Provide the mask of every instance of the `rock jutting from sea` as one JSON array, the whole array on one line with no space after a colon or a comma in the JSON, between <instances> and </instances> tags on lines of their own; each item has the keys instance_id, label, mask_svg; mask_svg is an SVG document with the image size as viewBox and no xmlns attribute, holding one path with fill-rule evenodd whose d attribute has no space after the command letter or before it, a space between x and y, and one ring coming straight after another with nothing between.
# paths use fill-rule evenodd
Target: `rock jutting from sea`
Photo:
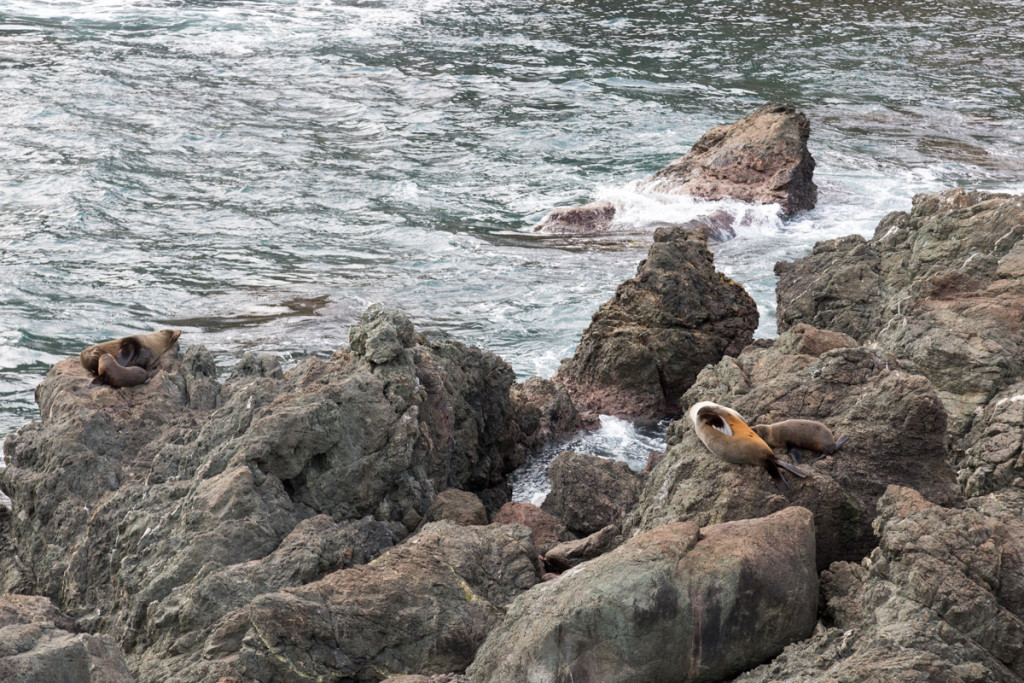
<instances>
[{"instance_id":1,"label":"rock jutting from sea","mask_svg":"<svg viewBox=\"0 0 1024 683\"><path fill-rule=\"evenodd\" d=\"M709 200L733 199L753 204L778 204L786 216L814 208L817 198L817 187L813 181L814 160L806 146L811 131L807 117L789 105L769 103L735 123L712 128L695 143L689 152L639 183L638 191L664 195L684 195ZM533 229L541 232L587 234L607 232L618 214L617 206L608 202L594 202L583 206L552 209ZM713 211L700 219L714 241L735 235L732 217L726 213Z\"/></svg>"}]
</instances>

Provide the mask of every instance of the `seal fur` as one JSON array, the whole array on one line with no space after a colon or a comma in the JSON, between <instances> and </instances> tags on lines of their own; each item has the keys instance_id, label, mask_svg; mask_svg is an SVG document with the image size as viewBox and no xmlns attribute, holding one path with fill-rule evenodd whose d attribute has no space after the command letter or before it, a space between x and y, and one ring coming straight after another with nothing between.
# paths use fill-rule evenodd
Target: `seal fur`
<instances>
[{"instance_id":1,"label":"seal fur","mask_svg":"<svg viewBox=\"0 0 1024 683\"><path fill-rule=\"evenodd\" d=\"M757 465L765 468L781 492L789 489L788 484L779 469L781 467L800 477L807 477L806 473L792 465L778 460L770 446L748 426L739 413L732 409L709 401L695 403L690 409L688 415L699 438L714 455L727 462L740 465Z\"/></svg>"},{"instance_id":2,"label":"seal fur","mask_svg":"<svg viewBox=\"0 0 1024 683\"><path fill-rule=\"evenodd\" d=\"M149 375L146 369L139 366L121 366L112 354L106 353L101 355L98 361L98 374L91 384L96 385L104 384L116 388L132 387L149 381Z\"/></svg>"},{"instance_id":3,"label":"seal fur","mask_svg":"<svg viewBox=\"0 0 1024 683\"><path fill-rule=\"evenodd\" d=\"M756 425L751 429L773 449L779 448L788 450L796 462L800 462L801 452L805 450L817 452L820 456L808 462L813 462L835 452L847 441L848 437L844 435L836 439L830 429L824 424L813 420L801 419L791 419L767 425Z\"/></svg>"},{"instance_id":4,"label":"seal fur","mask_svg":"<svg viewBox=\"0 0 1024 683\"><path fill-rule=\"evenodd\" d=\"M110 354L118 364L124 367L134 366L148 368L176 343L182 330L163 329L158 331L130 336L90 346L80 353L80 361L83 368L94 374L99 373L99 360L105 354Z\"/></svg>"}]
</instances>

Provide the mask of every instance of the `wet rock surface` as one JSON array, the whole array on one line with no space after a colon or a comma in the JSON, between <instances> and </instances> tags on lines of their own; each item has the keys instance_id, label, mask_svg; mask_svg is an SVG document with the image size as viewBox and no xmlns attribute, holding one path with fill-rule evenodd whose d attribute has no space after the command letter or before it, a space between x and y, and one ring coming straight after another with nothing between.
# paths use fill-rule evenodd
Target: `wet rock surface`
<instances>
[{"instance_id":1,"label":"wet rock surface","mask_svg":"<svg viewBox=\"0 0 1024 683\"><path fill-rule=\"evenodd\" d=\"M758 319L757 307L742 286L716 271L705 240L685 227L659 228L647 258L639 265L636 276L619 286L613 298L600 307L581 339L573 357L563 361L553 380L565 386L577 408L595 413L656 419L681 412L679 398L706 364L717 362L725 354L737 354L750 342Z\"/></svg>"}]
</instances>

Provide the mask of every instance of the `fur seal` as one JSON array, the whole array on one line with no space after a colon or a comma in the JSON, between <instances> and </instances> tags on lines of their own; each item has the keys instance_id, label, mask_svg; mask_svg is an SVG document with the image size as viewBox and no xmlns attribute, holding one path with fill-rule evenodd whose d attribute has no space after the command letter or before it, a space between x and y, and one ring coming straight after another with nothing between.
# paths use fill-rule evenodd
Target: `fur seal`
<instances>
[{"instance_id":1,"label":"fur seal","mask_svg":"<svg viewBox=\"0 0 1024 683\"><path fill-rule=\"evenodd\" d=\"M99 360L105 354L111 354L117 363L123 367L136 366L147 368L176 343L182 330L165 329L150 333L134 335L90 346L80 353L80 361L83 368L95 374L99 372Z\"/></svg>"},{"instance_id":2,"label":"fur seal","mask_svg":"<svg viewBox=\"0 0 1024 683\"><path fill-rule=\"evenodd\" d=\"M121 388L134 386L145 383L150 379L147 370L139 366L121 366L111 354L106 353L100 356L98 363L98 375L90 384L95 385L108 385L115 388Z\"/></svg>"},{"instance_id":3,"label":"fur seal","mask_svg":"<svg viewBox=\"0 0 1024 683\"><path fill-rule=\"evenodd\" d=\"M808 465L836 452L849 438L844 435L835 439L830 429L822 423L805 419L792 419L768 425L756 425L751 429L773 449L778 448L787 449L796 463L800 465L803 450L815 451L821 455L808 461Z\"/></svg>"},{"instance_id":4,"label":"fur seal","mask_svg":"<svg viewBox=\"0 0 1024 683\"><path fill-rule=\"evenodd\" d=\"M789 487L778 467L783 467L799 477L806 477L807 473L789 464L778 460L770 446L749 427L736 411L709 401L695 403L690 409L688 414L698 436L707 448L715 455L729 463L744 465L758 465L766 469L780 491L787 491Z\"/></svg>"}]
</instances>

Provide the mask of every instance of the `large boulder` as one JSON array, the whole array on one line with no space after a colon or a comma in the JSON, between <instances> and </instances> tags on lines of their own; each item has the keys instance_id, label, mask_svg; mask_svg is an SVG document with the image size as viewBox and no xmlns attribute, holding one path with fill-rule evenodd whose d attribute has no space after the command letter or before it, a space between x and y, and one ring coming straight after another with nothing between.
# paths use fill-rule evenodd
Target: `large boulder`
<instances>
[{"instance_id":1,"label":"large boulder","mask_svg":"<svg viewBox=\"0 0 1024 683\"><path fill-rule=\"evenodd\" d=\"M264 594L317 581L332 572L367 562L415 529L440 491L454 487L477 494L493 512L510 498L506 474L522 463L520 410L512 407L513 370L497 356L457 342L418 336L405 314L373 305L352 330L351 347L328 360L309 358L285 373L272 357L246 354L221 385L211 354L200 346L162 356L149 383L124 389L92 388L76 357L57 364L36 391L42 418L6 438L0 485L11 497L14 511L0 521L0 541L11 544L17 560L0 563L0 584L48 596L84 630L114 635L141 681L164 681L202 656L202 644L225 616Z\"/></svg>"},{"instance_id":2,"label":"large boulder","mask_svg":"<svg viewBox=\"0 0 1024 683\"><path fill-rule=\"evenodd\" d=\"M836 454L804 467L809 475L805 480L788 474L790 491L780 494L764 468L729 464L711 454L696 435L688 418L671 423L667 433L668 453L648 476L638 503L623 527L627 535L679 520L693 520L702 525L762 516L795 504L814 511L819 569L837 560L858 560L876 544L871 525L877 501L890 483L914 487L931 500L947 505L961 500L953 472L947 464L946 414L935 390L926 378L905 372L893 357L862 347L837 346L817 355L792 352L798 348L828 348L827 336L803 327L785 333L773 344L757 342L736 358L728 358L704 370L682 400L688 405L708 399L737 410L752 425L798 418L822 421L836 434L850 437Z\"/></svg>"},{"instance_id":3,"label":"large boulder","mask_svg":"<svg viewBox=\"0 0 1024 683\"><path fill-rule=\"evenodd\" d=\"M641 182L637 189L647 192L691 196L710 200L731 199L760 204L780 204L783 213L789 215L814 208L818 190L812 179L815 162L807 147L810 130L806 117L789 105L766 104L738 122L713 128L703 135L688 153ZM608 231L617 215L616 205L607 202L596 202L578 207L553 209L534 229L543 232L591 233ZM723 226L720 237L728 236L732 226Z\"/></svg>"},{"instance_id":4,"label":"large boulder","mask_svg":"<svg viewBox=\"0 0 1024 683\"><path fill-rule=\"evenodd\" d=\"M713 257L702 237L681 225L657 230L647 259L639 265L636 276L618 286L614 297L600 307L581 339L572 358L563 360L553 380L566 386L577 408L595 413L657 419L680 412L679 398L706 364L717 362L725 354L737 354L750 342L759 317L755 303L740 285L714 269Z\"/></svg>"},{"instance_id":5,"label":"large boulder","mask_svg":"<svg viewBox=\"0 0 1024 683\"><path fill-rule=\"evenodd\" d=\"M971 192L959 189L915 197L910 213L896 212L882 219L870 241L856 235L817 244L810 255L791 263L777 263L776 272L780 277L777 291L779 331L801 322L849 334L864 344L870 342L895 354L908 371L928 377L936 387L949 414L951 435L958 439L968 432L976 410L1007 386L1024 377L1024 197Z\"/></svg>"},{"instance_id":6,"label":"large boulder","mask_svg":"<svg viewBox=\"0 0 1024 683\"><path fill-rule=\"evenodd\" d=\"M522 502L509 502L504 505L493 518L493 524L517 524L525 526L531 530L533 542L539 553L543 554L561 542L571 540L575 538L560 519L533 504Z\"/></svg>"},{"instance_id":7,"label":"large boulder","mask_svg":"<svg viewBox=\"0 0 1024 683\"><path fill-rule=\"evenodd\" d=\"M46 597L7 594L0 596L0 681L7 683L39 683L43 681L55 683L135 683L118 646L110 636L76 633L72 620L58 611Z\"/></svg>"},{"instance_id":8,"label":"large boulder","mask_svg":"<svg viewBox=\"0 0 1024 683\"><path fill-rule=\"evenodd\" d=\"M784 656L735 679L739 683L842 681L861 683L880 681L946 681L950 683L1018 683L1024 676L1024 527L1019 508L1004 508L996 498L977 499L966 509L949 509L930 503L914 490L893 486L880 498L876 523L880 546L860 563L836 563L821 576L829 627L786 649Z\"/></svg>"},{"instance_id":9,"label":"large boulder","mask_svg":"<svg viewBox=\"0 0 1024 683\"><path fill-rule=\"evenodd\" d=\"M490 634L467 673L473 681L548 681L555 683L574 681L719 681L775 656L789 643L809 637L817 621L818 579L814 564L814 532L811 512L792 507L768 517L699 529L692 521L664 525L633 538L618 548L531 590L516 599L501 625Z\"/></svg>"},{"instance_id":10,"label":"large boulder","mask_svg":"<svg viewBox=\"0 0 1024 683\"><path fill-rule=\"evenodd\" d=\"M593 533L609 525L618 525L635 504L641 490L642 482L626 463L572 451L565 451L557 456L551 463L548 470L552 488L541 507L563 521L571 532L583 536Z\"/></svg>"},{"instance_id":11,"label":"large boulder","mask_svg":"<svg viewBox=\"0 0 1024 683\"><path fill-rule=\"evenodd\" d=\"M422 531L371 563L332 573L320 580L302 586L260 596L249 605L226 616L204 647L205 660L167 679L173 681L216 680L216 676L235 676L262 681L320 680L379 681L397 673L439 674L464 670L491 629L500 622L506 605L538 581L538 567L528 528L513 525L463 526L448 521L427 525Z\"/></svg>"}]
</instances>

